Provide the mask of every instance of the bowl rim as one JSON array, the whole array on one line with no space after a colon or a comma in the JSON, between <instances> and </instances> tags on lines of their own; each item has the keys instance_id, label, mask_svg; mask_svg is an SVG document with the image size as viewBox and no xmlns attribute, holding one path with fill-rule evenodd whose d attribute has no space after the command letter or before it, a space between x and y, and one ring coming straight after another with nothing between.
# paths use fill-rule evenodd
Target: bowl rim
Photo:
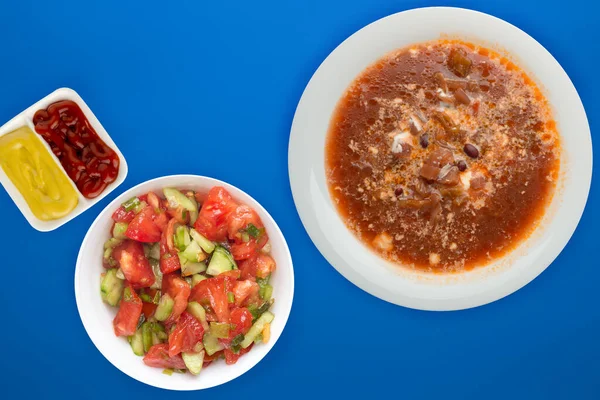
<instances>
[{"instance_id":1,"label":"bowl rim","mask_svg":"<svg viewBox=\"0 0 600 400\"><path fill-rule=\"evenodd\" d=\"M140 183L123 192L109 203L98 215L88 229L78 252L74 277L74 287L77 310L81 321L88 336L98 351L116 368L128 376L147 385L163 389L179 391L190 391L206 389L228 383L244 374L257 365L273 348L285 330L293 305L295 286L295 281L292 257L285 236L272 216L260 203L242 189L221 180L205 176L190 174L177 174L153 178ZM228 190L232 188L256 204L251 207L257 209L270 219L275 229L273 233L281 239L283 246L283 252L282 256L285 260L286 268L289 268L289 292L290 300L282 315L281 310L277 314L277 318L282 322L280 331L272 332L270 341L266 344L267 348L262 355L258 352L249 352L246 358L253 354L255 358L246 368L219 381L206 383L197 381L204 384L194 387L181 387L158 384L149 379L143 378L116 364L103 348L100 342L100 336L105 333L91 333L88 327L87 318L80 294L80 273L82 261L84 257L83 250L87 245L92 232L96 226L103 218L112 216L111 211L129 195L144 186L159 182L172 180L175 179L197 179L209 182L210 187L223 186ZM245 204L249 203L244 198L233 196ZM155 370L140 363L139 369L147 368L151 371ZM107 327L106 332L113 333L112 327ZM166 181L162 187L167 187ZM227 372L231 370L226 367ZM115 336L116 340L121 339Z\"/></svg>"},{"instance_id":2,"label":"bowl rim","mask_svg":"<svg viewBox=\"0 0 600 400\"><path fill-rule=\"evenodd\" d=\"M318 67L303 92L294 115L288 147L288 169L292 194L302 223L310 238L327 261L343 276L364 291L390 303L420 310L443 311L459 310L480 306L498 300L515 292L529 283L550 265L566 245L573 234L583 214L590 190L593 166L593 158L589 125L582 102L572 82L558 61L537 41L521 29L497 17L470 9L451 7L423 7L404 11L386 16L361 28L348 37L333 50ZM493 44L511 46L509 55L518 57L522 53L514 43L518 42L544 57L544 67L556 73L560 81L559 85L566 88L577 114L569 122L576 121L581 125L581 140L590 145L581 150L581 157L570 164L590 166L580 178L583 182L577 186L577 195L574 207L576 211L571 214L564 233L555 235L562 237L548 249L548 253L537 258L537 265L521 268L523 262L510 262L521 265L518 271L502 277L502 284L486 281L465 296L446 297L449 292L435 293L430 289L424 290L423 295L416 289L419 284L425 288L420 275L414 279L416 283L407 283L404 289L412 285L411 291L403 293L382 284L381 276L377 277L380 282L360 271L360 263L387 264L389 268L393 267L407 271L384 261L365 247L358 239L351 241L336 225L342 221L331 199L328 189L324 191L322 187L324 175L315 160L320 159L324 165L324 151L321 145L327 135L328 128L322 133L322 115L309 105L324 97L319 106L323 114L330 109L329 93L338 94L339 82L329 83L332 76L332 64L339 66L342 61L346 70L362 70L394 49L390 47L366 63L365 58L372 57L375 50L371 49L361 52L359 45L373 44L373 37L383 39L392 33L398 37L399 33L394 27L417 21L430 23L437 37L412 40L394 47L398 49L411 44L446 38L448 20L457 21L466 16L481 29L491 32L508 31L511 38L495 37ZM479 37L471 31L455 35L463 39L488 43L485 32ZM517 61L520 66L532 76L537 84L541 82L525 62ZM461 24L456 24L455 31L467 31ZM430 32L421 32L413 36L432 36ZM358 243L363 250L354 251L352 247ZM337 247L346 239L343 251ZM356 72L348 83L352 82L360 72ZM559 129L564 142L566 135ZM348 72L341 71L345 80ZM388 277L397 279L392 272ZM363 65L360 69L352 63ZM488 266L474 269L486 270ZM567 152L563 146L563 158ZM327 127L331 117L328 113ZM551 210L549 205L545 215ZM526 239L518 247L530 240ZM347 89L347 84L340 94ZM552 101L551 106L557 111Z\"/></svg>"}]
</instances>

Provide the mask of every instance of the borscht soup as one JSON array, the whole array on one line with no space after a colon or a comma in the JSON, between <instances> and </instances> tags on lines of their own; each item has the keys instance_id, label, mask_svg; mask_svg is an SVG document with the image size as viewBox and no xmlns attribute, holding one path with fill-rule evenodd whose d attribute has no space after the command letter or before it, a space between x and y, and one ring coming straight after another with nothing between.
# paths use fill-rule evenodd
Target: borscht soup
<instances>
[{"instance_id":1,"label":"borscht soup","mask_svg":"<svg viewBox=\"0 0 600 400\"><path fill-rule=\"evenodd\" d=\"M441 273L461 272L485 265L512 250L530 235L542 218L555 190L560 170L560 138L549 104L533 80L513 62L493 50L458 40L439 40L415 45L392 52L370 66L355 79L339 101L331 121L326 143L326 175L332 199L346 225L360 240L383 258L408 268Z\"/></svg>"}]
</instances>

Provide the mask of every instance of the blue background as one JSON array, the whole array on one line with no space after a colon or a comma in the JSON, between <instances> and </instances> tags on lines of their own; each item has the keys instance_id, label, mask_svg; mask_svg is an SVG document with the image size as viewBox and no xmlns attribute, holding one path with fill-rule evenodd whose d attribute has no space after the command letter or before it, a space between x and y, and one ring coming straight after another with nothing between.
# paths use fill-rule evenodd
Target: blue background
<instances>
[{"instance_id":1,"label":"blue background","mask_svg":"<svg viewBox=\"0 0 600 400\"><path fill-rule=\"evenodd\" d=\"M424 1L360 0L181 1L163 2L102 1L3 1L0 7L0 124L60 86L73 87L87 101L127 158L130 171L124 184L88 212L52 233L38 233L28 225L5 192L0 190L0 217L3 222L2 244L4 280L0 290L3 328L0 332L0 397L106 399L116 395L143 398L296 398L309 397L460 399L549 398L600 399L600 325L598 239L600 188L594 183L585 214L570 243L554 263L527 287L496 303L468 311L445 313L420 312L387 304L355 288L327 264L306 235L294 207L287 175L287 144L294 111L305 85L322 60L345 38L363 26L388 14L435 3ZM266 207L280 225L289 242L296 269L296 298L290 320L279 342L258 366L229 384L200 393L178 393L159 390L133 380L114 368L94 347L81 324L74 299L73 278L77 251L90 224L107 203L127 188L151 178L178 173L202 174L225 180L247 191ZM597 16L584 0L566 2L517 0L492 2L480 0L437 3L476 9L503 18L528 32L556 57L573 80L586 108L593 135L599 127Z\"/></svg>"}]
</instances>

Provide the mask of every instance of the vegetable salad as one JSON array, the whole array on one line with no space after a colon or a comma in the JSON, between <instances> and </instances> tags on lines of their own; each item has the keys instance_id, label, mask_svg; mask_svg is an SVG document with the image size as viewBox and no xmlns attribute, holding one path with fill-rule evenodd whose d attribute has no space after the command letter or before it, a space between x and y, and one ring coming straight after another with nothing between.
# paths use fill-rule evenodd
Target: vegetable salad
<instances>
[{"instance_id":1,"label":"vegetable salad","mask_svg":"<svg viewBox=\"0 0 600 400\"><path fill-rule=\"evenodd\" d=\"M115 335L127 338L135 355L142 356L145 364L152 367L163 368L165 373L188 372L197 375L202 369L220 358L224 358L227 364L234 364L258 342L268 343L273 315L269 310L273 303L273 287L268 282L277 265L270 255L270 245L267 232L257 213L248 206L237 203L223 187L213 187L206 196L193 191L170 188L163 189L164 198L152 192L126 201L111 215L114 222L110 238L104 245L103 262L106 270L101 279L101 295L104 302L118 309L113 324Z\"/></svg>"}]
</instances>

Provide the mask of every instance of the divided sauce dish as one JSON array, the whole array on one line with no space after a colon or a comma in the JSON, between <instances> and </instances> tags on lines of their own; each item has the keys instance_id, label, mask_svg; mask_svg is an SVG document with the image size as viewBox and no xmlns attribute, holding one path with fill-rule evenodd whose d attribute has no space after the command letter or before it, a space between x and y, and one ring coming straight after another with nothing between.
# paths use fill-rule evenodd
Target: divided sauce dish
<instances>
[{"instance_id":1,"label":"divided sauce dish","mask_svg":"<svg viewBox=\"0 0 600 400\"><path fill-rule=\"evenodd\" d=\"M74 90L67 88L60 88L45 97L28 108L0 127L0 138L8 139L16 130L23 130L24 134L29 134L28 139L32 145L39 149L46 162L43 170L44 174L50 170L61 176L57 177L64 181L64 190L76 197L76 205L71 204L56 218L39 218L33 211L25 196L7 174L4 168L0 168L0 182L16 205L32 227L39 231L45 232L54 230L87 210L119 186L126 178L128 171L127 162L117 146L94 114L85 102ZM69 178L65 169L49 144L37 131L34 122L37 113L59 102L69 102L80 110L82 117L95 133L98 139L111 150L118 160L117 172L113 171L109 183L98 193L94 193L92 198L86 197L78 188L73 180ZM31 180L35 180L40 171L33 171ZM45 187L40 190L42 197L46 196ZM49 193L48 197L57 196ZM39 161L35 159L33 163Z\"/></svg>"}]
</instances>

